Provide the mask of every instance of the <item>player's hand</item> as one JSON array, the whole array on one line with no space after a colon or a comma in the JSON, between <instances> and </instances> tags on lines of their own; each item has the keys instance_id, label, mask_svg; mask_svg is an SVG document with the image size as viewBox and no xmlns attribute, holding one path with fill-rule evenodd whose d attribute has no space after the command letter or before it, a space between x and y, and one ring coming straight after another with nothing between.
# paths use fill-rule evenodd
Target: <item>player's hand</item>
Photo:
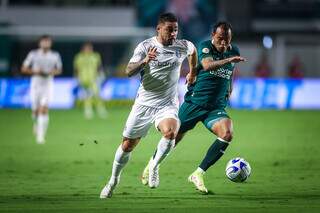
<instances>
[{"instance_id":1,"label":"player's hand","mask_svg":"<svg viewBox=\"0 0 320 213\"><path fill-rule=\"evenodd\" d=\"M150 47L147 54L146 59L145 57L144 61L146 64L150 62L151 60L155 60L157 56L157 52L156 54L157 48L155 47Z\"/></svg>"},{"instance_id":2,"label":"player's hand","mask_svg":"<svg viewBox=\"0 0 320 213\"><path fill-rule=\"evenodd\" d=\"M38 68L34 68L36 69L32 69L32 73L35 74L41 74L41 70Z\"/></svg>"},{"instance_id":3,"label":"player's hand","mask_svg":"<svg viewBox=\"0 0 320 213\"><path fill-rule=\"evenodd\" d=\"M246 59L240 56L233 56L235 57L230 57L229 60L230 63L237 63L246 61Z\"/></svg>"},{"instance_id":4,"label":"player's hand","mask_svg":"<svg viewBox=\"0 0 320 213\"><path fill-rule=\"evenodd\" d=\"M194 82L195 84L196 79L196 75L193 75L189 72L186 77L186 82L188 86L193 84Z\"/></svg>"}]
</instances>

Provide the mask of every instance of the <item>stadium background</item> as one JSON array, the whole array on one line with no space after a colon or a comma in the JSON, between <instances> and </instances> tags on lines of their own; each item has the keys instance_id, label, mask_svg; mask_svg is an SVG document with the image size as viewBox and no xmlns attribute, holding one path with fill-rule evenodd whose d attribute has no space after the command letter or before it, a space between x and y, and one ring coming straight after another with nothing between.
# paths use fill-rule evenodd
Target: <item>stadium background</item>
<instances>
[{"instance_id":1,"label":"stadium background","mask_svg":"<svg viewBox=\"0 0 320 213\"><path fill-rule=\"evenodd\" d=\"M150 212L153 208L156 212L181 211L210 212L214 210L230 212L236 208L241 212L318 212L320 208L319 159L320 95L320 0L224 0L172 0L162 1L140 0L83 0L79 1L65 0L1 0L0 11L0 178L0 211L7 212L81 211L85 212L100 211L121 212L125 211ZM209 37L212 24L218 20L227 20L232 23L234 35L233 42L239 46L241 53L248 61L239 65L229 111L235 123L235 142L226 155L206 176L207 185L215 194L205 197L197 194L184 180L197 165L213 138L200 124L185 140L184 144L172 154L161 170L161 188L150 191L140 185L138 177L149 157L156 145L159 135L154 129L139 146L124 173L121 185L112 200L107 202L99 201L97 196L110 171L114 152L120 141L123 126L139 84L139 78L126 79L123 71L134 48L138 42L153 35L157 17L163 11L170 11L179 15L180 36L196 43ZM31 133L31 127L28 77L21 75L20 68L25 55L37 45L36 40L43 34L52 34L54 42L53 49L61 53L63 64L63 74L55 80L55 95L50 105L52 109L47 143L42 148L36 145ZM96 118L91 121L86 121L77 105L77 83L73 76L72 59L85 41L92 41L96 50L101 54L107 78L102 85L101 96L105 100L109 113L108 119L102 120ZM245 157L252 165L254 173L247 184L238 185L228 182L224 175L224 166L228 159L239 155ZM180 99L185 91L184 80L187 70L184 66L181 72ZM290 75L288 70L294 67L299 75Z\"/></svg>"}]
</instances>

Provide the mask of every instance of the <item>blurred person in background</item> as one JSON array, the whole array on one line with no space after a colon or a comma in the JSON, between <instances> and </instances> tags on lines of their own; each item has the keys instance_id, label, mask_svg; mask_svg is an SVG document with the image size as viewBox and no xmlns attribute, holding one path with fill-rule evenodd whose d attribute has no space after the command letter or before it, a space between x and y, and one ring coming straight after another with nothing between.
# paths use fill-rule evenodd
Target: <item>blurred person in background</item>
<instances>
[{"instance_id":1,"label":"blurred person in background","mask_svg":"<svg viewBox=\"0 0 320 213\"><path fill-rule=\"evenodd\" d=\"M260 58L259 62L256 64L254 72L255 76L255 77L262 78L266 78L271 77L272 73L272 69L270 65L269 64L267 54L263 53Z\"/></svg>"},{"instance_id":2,"label":"blurred person in background","mask_svg":"<svg viewBox=\"0 0 320 213\"><path fill-rule=\"evenodd\" d=\"M289 64L288 69L288 77L296 79L300 79L304 77L304 73L303 64L302 64L300 59L298 55L295 55L292 60Z\"/></svg>"},{"instance_id":3,"label":"blurred person in background","mask_svg":"<svg viewBox=\"0 0 320 213\"><path fill-rule=\"evenodd\" d=\"M93 108L93 104L96 107L98 115L102 118L106 118L107 112L101 99L99 95L101 81L104 77L103 78L104 74L103 70L101 57L99 53L94 51L92 43L88 42L84 43L80 52L75 56L74 61L74 67L75 75L84 94L84 116L88 119L92 119L94 115Z\"/></svg>"},{"instance_id":4,"label":"blurred person in background","mask_svg":"<svg viewBox=\"0 0 320 213\"><path fill-rule=\"evenodd\" d=\"M31 84L30 93L31 99L32 117L34 122L33 129L36 136L36 140L39 145L45 143L45 137L49 122L48 107L51 96L52 98L53 86L53 76L61 74L62 66L61 58L59 53L51 50L52 45L52 41L51 37L47 35L43 35L39 40L39 49L31 50L24 61L21 69L23 74L31 75Z\"/></svg>"}]
</instances>

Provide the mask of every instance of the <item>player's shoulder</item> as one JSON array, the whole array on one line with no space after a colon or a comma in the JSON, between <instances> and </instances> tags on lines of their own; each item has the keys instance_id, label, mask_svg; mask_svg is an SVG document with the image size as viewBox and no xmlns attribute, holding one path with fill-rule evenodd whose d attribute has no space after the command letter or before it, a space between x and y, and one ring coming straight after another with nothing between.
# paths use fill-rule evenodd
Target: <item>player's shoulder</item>
<instances>
[{"instance_id":1,"label":"player's shoulder","mask_svg":"<svg viewBox=\"0 0 320 213\"><path fill-rule=\"evenodd\" d=\"M201 42L200 41L199 47L211 47L212 45L212 41L210 40L205 40Z\"/></svg>"},{"instance_id":2,"label":"player's shoulder","mask_svg":"<svg viewBox=\"0 0 320 213\"><path fill-rule=\"evenodd\" d=\"M34 49L30 50L28 54L31 55L37 55L35 54L39 53L39 49Z\"/></svg>"},{"instance_id":3,"label":"player's shoulder","mask_svg":"<svg viewBox=\"0 0 320 213\"><path fill-rule=\"evenodd\" d=\"M141 48L142 49L147 50L150 48L148 47L155 46L155 37L151 37L151 38L146 39L140 42L137 46L137 48Z\"/></svg>"},{"instance_id":4,"label":"player's shoulder","mask_svg":"<svg viewBox=\"0 0 320 213\"><path fill-rule=\"evenodd\" d=\"M230 46L230 50L229 51L234 55L240 55L240 50L238 46L232 43Z\"/></svg>"},{"instance_id":5,"label":"player's shoulder","mask_svg":"<svg viewBox=\"0 0 320 213\"><path fill-rule=\"evenodd\" d=\"M58 58L60 58L60 56L59 52L55 51L56 50L51 50L50 53L53 57Z\"/></svg>"},{"instance_id":6,"label":"player's shoulder","mask_svg":"<svg viewBox=\"0 0 320 213\"><path fill-rule=\"evenodd\" d=\"M187 48L188 48L188 47L191 43L192 45L194 44L190 41L186 39L176 39L175 42L176 45L181 46Z\"/></svg>"},{"instance_id":7,"label":"player's shoulder","mask_svg":"<svg viewBox=\"0 0 320 213\"><path fill-rule=\"evenodd\" d=\"M198 46L198 52L202 54L206 54L210 53L210 52L212 49L212 44L211 40L206 40L201 42L200 42Z\"/></svg>"}]
</instances>

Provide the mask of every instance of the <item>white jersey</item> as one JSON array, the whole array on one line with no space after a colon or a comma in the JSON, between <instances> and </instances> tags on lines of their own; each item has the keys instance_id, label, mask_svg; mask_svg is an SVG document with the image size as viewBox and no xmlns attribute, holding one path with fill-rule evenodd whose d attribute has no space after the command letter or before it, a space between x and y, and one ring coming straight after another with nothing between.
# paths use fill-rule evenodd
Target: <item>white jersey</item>
<instances>
[{"instance_id":1,"label":"white jersey","mask_svg":"<svg viewBox=\"0 0 320 213\"><path fill-rule=\"evenodd\" d=\"M52 71L54 69L61 69L62 67L61 57L60 57L59 53L50 50L46 52L40 49L38 49L30 51L23 63L23 66L30 67L34 70L39 69L43 71L44 73L48 73ZM43 85L48 84L52 84L53 79L52 75L44 76L37 75L33 75L31 79L31 84L39 84Z\"/></svg>"},{"instance_id":2,"label":"white jersey","mask_svg":"<svg viewBox=\"0 0 320 213\"><path fill-rule=\"evenodd\" d=\"M48 106L51 98L53 94L53 75L43 76L37 75L33 75L31 79L30 91L31 101L31 105L33 110L37 109L40 106ZM33 69L39 69L43 72L48 73L55 69L61 69L62 67L61 59L59 53L52 51L44 52L40 49L32 50L28 55L23 63L23 66L30 67Z\"/></svg>"},{"instance_id":3,"label":"white jersey","mask_svg":"<svg viewBox=\"0 0 320 213\"><path fill-rule=\"evenodd\" d=\"M141 62L147 55L148 49L152 47L157 47L157 55L156 60L150 61L148 65L140 72L141 77L141 81L136 98L135 102L142 105L158 108L170 104L178 104L178 82L180 75L181 64L186 57L194 52L195 47L190 41L184 40L175 40L172 45L166 46L163 45L157 41L156 37L152 37L140 43L136 48L130 62Z\"/></svg>"}]
</instances>

